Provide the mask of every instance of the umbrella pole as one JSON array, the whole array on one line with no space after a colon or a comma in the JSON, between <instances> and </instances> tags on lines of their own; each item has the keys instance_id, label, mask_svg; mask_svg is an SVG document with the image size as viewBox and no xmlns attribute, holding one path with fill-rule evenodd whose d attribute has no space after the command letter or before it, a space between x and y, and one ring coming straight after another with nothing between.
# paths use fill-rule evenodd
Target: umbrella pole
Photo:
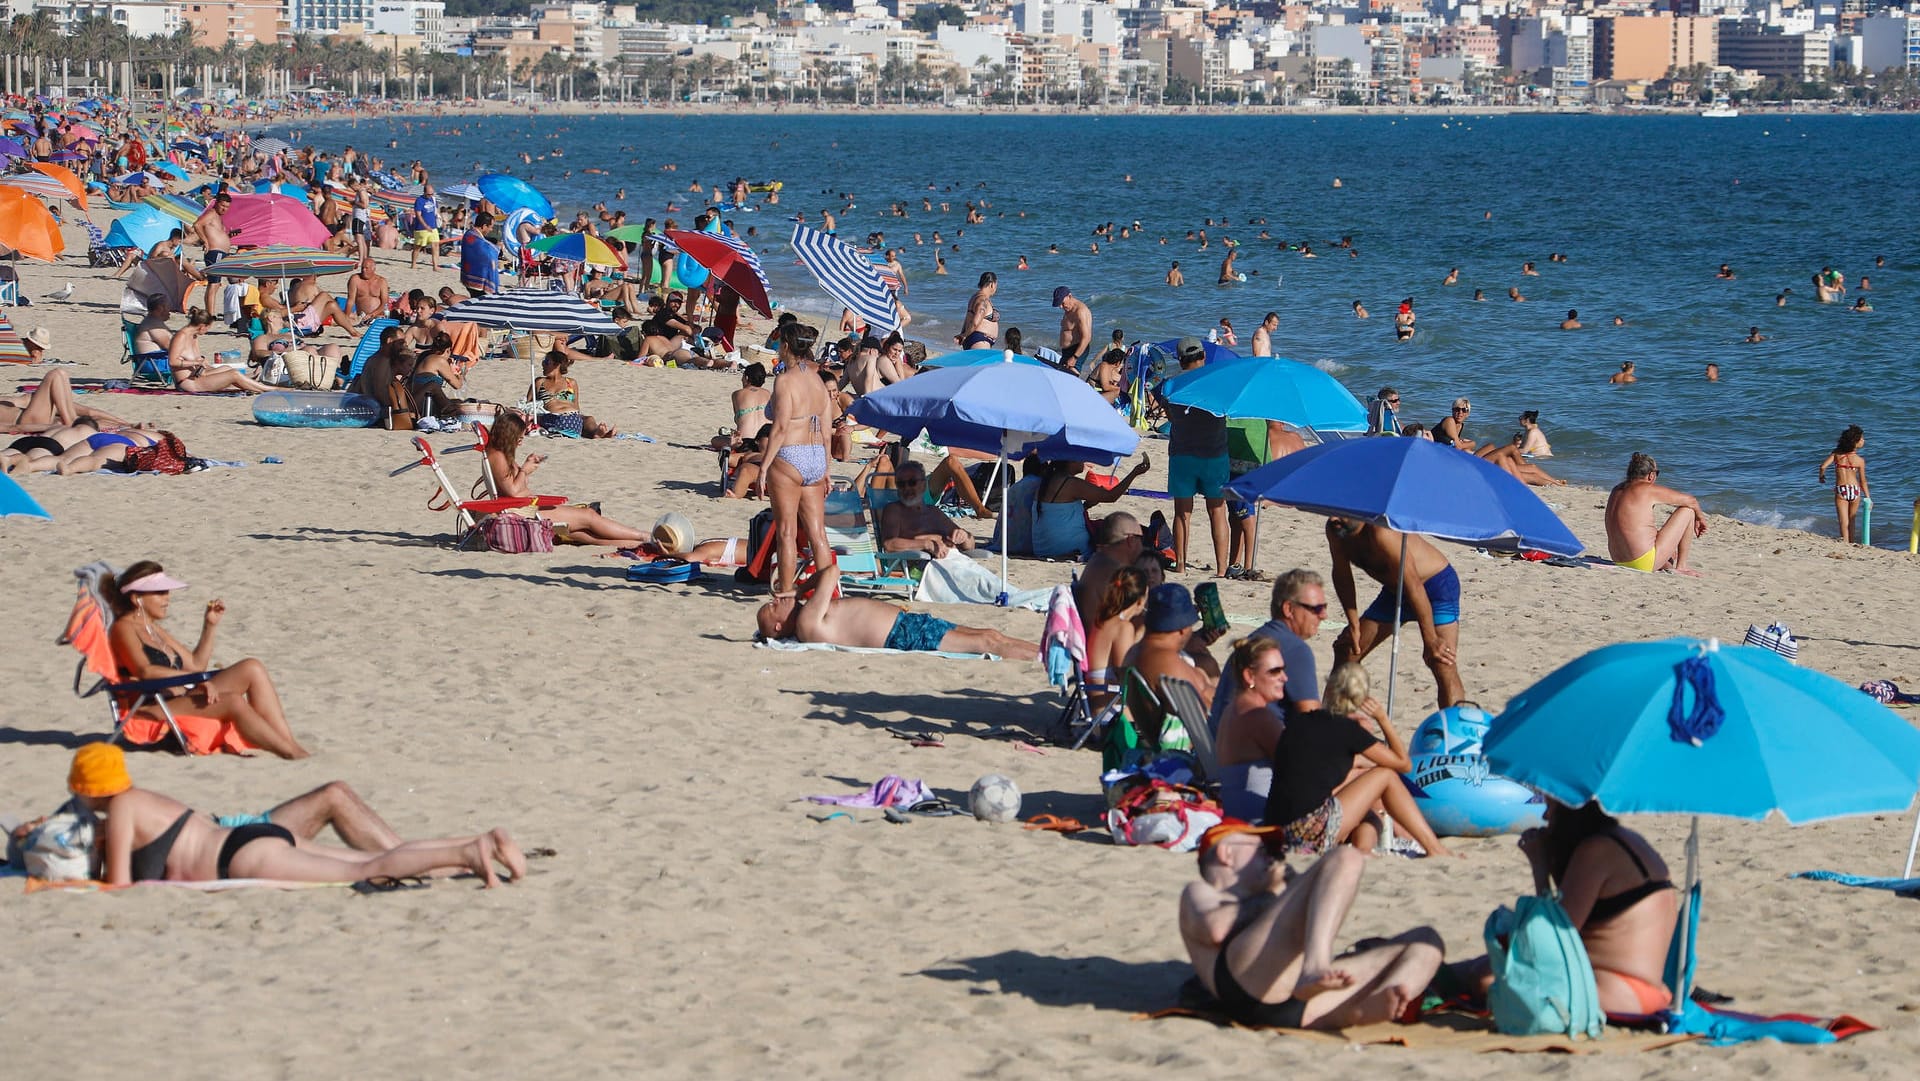
<instances>
[{"instance_id":1,"label":"umbrella pole","mask_svg":"<svg viewBox=\"0 0 1920 1081\"><path fill-rule=\"evenodd\" d=\"M1677 1015L1684 1014L1691 989L1691 959L1696 944L1692 941L1694 890L1698 883L1699 819L1697 815L1692 817L1689 835L1685 848L1687 869L1686 876L1687 886L1682 898L1677 932L1680 938L1674 982L1669 1010Z\"/></svg>"},{"instance_id":2,"label":"umbrella pole","mask_svg":"<svg viewBox=\"0 0 1920 1081\"><path fill-rule=\"evenodd\" d=\"M1396 579L1395 618L1391 651L1386 706L1389 719L1393 716L1394 701L1397 678L1397 663L1399 653L1405 573L1408 548L1406 534L1402 533L1399 568ZM1353 628L1356 637L1359 628Z\"/></svg>"},{"instance_id":3,"label":"umbrella pole","mask_svg":"<svg viewBox=\"0 0 1920 1081\"><path fill-rule=\"evenodd\" d=\"M1905 866L1901 877L1907 878L1912 876L1915 860L1916 850L1920 850L1920 815L1917 815L1914 829Z\"/></svg>"},{"instance_id":4,"label":"umbrella pole","mask_svg":"<svg viewBox=\"0 0 1920 1081\"><path fill-rule=\"evenodd\" d=\"M1009 606L1011 585L1009 579L1010 523L1008 517L1008 490L1011 486L1002 479L1000 490L1001 500L1000 521L1002 568L1001 579L1003 587L997 597L997 604L1002 607ZM996 475L1007 468L1007 457L1004 441L996 468Z\"/></svg>"}]
</instances>

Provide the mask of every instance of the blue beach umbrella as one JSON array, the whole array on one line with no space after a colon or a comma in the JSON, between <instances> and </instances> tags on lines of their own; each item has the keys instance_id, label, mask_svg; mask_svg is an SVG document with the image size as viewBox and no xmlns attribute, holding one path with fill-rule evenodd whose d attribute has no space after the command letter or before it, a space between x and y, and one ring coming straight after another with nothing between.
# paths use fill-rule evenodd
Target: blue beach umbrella
<instances>
[{"instance_id":1,"label":"blue beach umbrella","mask_svg":"<svg viewBox=\"0 0 1920 1081\"><path fill-rule=\"evenodd\" d=\"M1546 504L1522 482L1488 462L1454 448L1421 439L1381 438L1326 443L1287 455L1228 483L1227 491L1249 502L1264 500L1319 514L1346 518L1453 541L1510 548L1533 548L1564 556L1576 556L1584 546ZM1387 699L1389 714L1394 700L1403 590L1396 590L1395 617ZM1406 544L1402 538L1400 580L1404 581Z\"/></svg>"},{"instance_id":2,"label":"blue beach umbrella","mask_svg":"<svg viewBox=\"0 0 1920 1081\"><path fill-rule=\"evenodd\" d=\"M924 369L933 368L956 368L1003 363L1009 358L1010 351L987 348L979 348L952 352L929 358L919 366ZM1011 354L1011 362L1021 365L1052 367L1037 358L1022 354Z\"/></svg>"},{"instance_id":3,"label":"blue beach umbrella","mask_svg":"<svg viewBox=\"0 0 1920 1081\"><path fill-rule=\"evenodd\" d=\"M855 421L912 439L924 431L934 443L999 454L1004 472L1007 458L1035 451L1045 460L1082 460L1108 465L1136 450L1140 438L1111 405L1083 381L1050 366L1013 363L1003 354L1003 363L934 369L862 397L848 411ZM1005 520L1008 484L1001 485L1002 516ZM1006 580L1008 554L1002 545L1002 579Z\"/></svg>"},{"instance_id":4,"label":"blue beach umbrella","mask_svg":"<svg viewBox=\"0 0 1920 1081\"><path fill-rule=\"evenodd\" d=\"M168 238L173 229L178 228L180 224L176 219L152 207L142 205L110 223L106 236L108 248L136 248L143 252L150 251L154 245Z\"/></svg>"},{"instance_id":5,"label":"blue beach umbrella","mask_svg":"<svg viewBox=\"0 0 1920 1081\"><path fill-rule=\"evenodd\" d=\"M1687 906L1669 975L1675 1008L1686 1013L1678 1029L1708 1022L1688 1005L1692 928L1697 921L1698 816L1703 814L1761 820L1777 812L1791 824L1907 809L1920 785L1920 731L1872 698L1823 673L1796 666L1769 650L1687 638L1609 645L1571 661L1512 699L1488 730L1483 748L1490 768L1573 808L1595 800L1609 813L1677 813L1695 816L1688 845Z\"/></svg>"},{"instance_id":6,"label":"blue beach umbrella","mask_svg":"<svg viewBox=\"0 0 1920 1081\"><path fill-rule=\"evenodd\" d=\"M43 508L11 478L0 474L0 519L11 517L32 517L52 521L52 516Z\"/></svg>"},{"instance_id":7,"label":"blue beach umbrella","mask_svg":"<svg viewBox=\"0 0 1920 1081\"><path fill-rule=\"evenodd\" d=\"M527 182L507 174L492 173L480 176L475 183L486 199L504 211L511 211L522 208L532 209L542 220L554 217L554 209L545 196Z\"/></svg>"},{"instance_id":8,"label":"blue beach umbrella","mask_svg":"<svg viewBox=\"0 0 1920 1081\"><path fill-rule=\"evenodd\" d=\"M1215 342L1202 339L1202 345L1205 352L1205 363L1210 364L1233 359L1239 359L1240 355L1230 348ZM1156 343L1154 347L1170 357L1177 357L1178 346L1181 339L1170 339L1164 342Z\"/></svg>"},{"instance_id":9,"label":"blue beach umbrella","mask_svg":"<svg viewBox=\"0 0 1920 1081\"><path fill-rule=\"evenodd\" d=\"M1364 432L1368 426L1365 407L1333 376L1308 364L1276 358L1233 358L1216 362L1210 360L1201 367L1170 378L1161 388L1162 397L1171 403L1196 408L1225 418L1270 420L1323 431Z\"/></svg>"},{"instance_id":10,"label":"blue beach umbrella","mask_svg":"<svg viewBox=\"0 0 1920 1081\"><path fill-rule=\"evenodd\" d=\"M253 183L252 190L255 194L264 194L279 195L294 199L311 208L311 199L307 187L297 182L260 180Z\"/></svg>"},{"instance_id":11,"label":"blue beach umbrella","mask_svg":"<svg viewBox=\"0 0 1920 1081\"><path fill-rule=\"evenodd\" d=\"M190 179L189 173L170 162L163 161L151 162L149 168L154 171L179 180L185 181Z\"/></svg>"}]
</instances>

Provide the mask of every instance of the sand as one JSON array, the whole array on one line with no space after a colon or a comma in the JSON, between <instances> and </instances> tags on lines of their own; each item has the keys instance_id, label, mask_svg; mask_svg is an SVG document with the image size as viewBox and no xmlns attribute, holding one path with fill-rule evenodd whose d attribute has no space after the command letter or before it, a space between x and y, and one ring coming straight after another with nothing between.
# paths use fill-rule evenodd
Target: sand
<instances>
[{"instance_id":1,"label":"sand","mask_svg":"<svg viewBox=\"0 0 1920 1081\"><path fill-rule=\"evenodd\" d=\"M1893 815L1811 826L1707 821L1700 982L1755 1010L1853 1013L1886 1029L1830 1049L1694 1047L1566 1061L1373 1047L1361 1058L1324 1043L1132 1016L1170 1003L1187 970L1172 918L1192 857L949 818L889 826L872 811L820 824L804 796L852 791L890 772L920 778L957 799L980 773L1009 773L1027 793L1024 809L1098 820L1097 756L978 737L999 724L1044 725L1059 704L1036 664L760 651L748 641L759 594L721 577L682 587L628 586L624 562L583 547L524 557L450 550L451 516L427 510L427 474L387 475L413 457L405 434L263 429L237 397L90 395L87 402L177 431L195 453L249 464L186 477L26 477L54 522L0 521L6 617L0 624L0 678L10 690L0 733L0 812L39 813L59 803L71 748L107 732L103 705L72 695L73 651L54 644L73 599L73 567L153 557L190 584L172 628L189 639L202 597L226 601L218 659L263 658L311 760L134 754L135 780L211 813L257 811L329 779L346 779L409 837L508 826L524 845L556 848L523 883L487 892L458 879L415 892L25 894L0 882L10 1057L81 1077L508 1077L550 1072L649 1077L989 1076L1015 1078L1284 1075L1535 1076L1550 1069L1618 1079L1648 1075L1906 1077L1920 1048L1920 934L1911 900L1784 878L1808 867L1896 874L1910 822ZM1512 564L1448 546L1467 591L1462 669L1471 697L1494 709L1558 664L1604 642L1682 633L1737 638L1749 622L1786 617L1803 640L1802 662L1851 681L1887 677L1920 688L1912 562L1716 517L1696 556L1706 580ZM725 421L733 376L598 363L576 366L586 411L659 443L542 441L541 489L603 502L611 517L641 525L677 509L705 536L741 535L756 505L717 499L708 437ZM1484 915L1529 885L1511 838L1460 842L1466 861L1372 862L1346 939L1432 923L1456 956L1476 954ZM46 324L79 378L118 376L117 284L73 259L21 268L30 297L76 283L74 300L14 310L20 329ZM1266 515L1260 564L1327 566L1317 521L1279 510ZM1598 492L1549 492L1579 536L1603 544ZM479 396L515 401L526 367L490 360L472 378ZM968 607L940 614L1037 638L1038 615ZM1427 712L1432 682L1411 662L1396 711L1408 728ZM1264 587L1226 583L1228 611L1248 627L1265 617ZM1684 821L1636 819L1679 871ZM383 252L381 264L399 289L438 280ZM1013 576L1023 588L1064 578L1063 566L1019 562ZM889 737L891 726L946 735L938 750ZM474 477L474 457L452 456L457 480ZM1313 642L1326 665L1333 626Z\"/></svg>"}]
</instances>

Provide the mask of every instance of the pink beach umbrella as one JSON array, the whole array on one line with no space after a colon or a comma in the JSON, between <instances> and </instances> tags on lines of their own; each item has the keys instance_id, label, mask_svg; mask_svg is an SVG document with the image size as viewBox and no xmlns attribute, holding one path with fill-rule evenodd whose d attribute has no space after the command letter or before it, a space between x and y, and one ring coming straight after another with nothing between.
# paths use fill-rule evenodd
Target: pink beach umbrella
<instances>
[{"instance_id":1,"label":"pink beach umbrella","mask_svg":"<svg viewBox=\"0 0 1920 1081\"><path fill-rule=\"evenodd\" d=\"M331 234L302 200L289 196L273 194L234 195L231 206L222 219L237 244L244 247L262 247L274 245L314 248L323 247Z\"/></svg>"}]
</instances>

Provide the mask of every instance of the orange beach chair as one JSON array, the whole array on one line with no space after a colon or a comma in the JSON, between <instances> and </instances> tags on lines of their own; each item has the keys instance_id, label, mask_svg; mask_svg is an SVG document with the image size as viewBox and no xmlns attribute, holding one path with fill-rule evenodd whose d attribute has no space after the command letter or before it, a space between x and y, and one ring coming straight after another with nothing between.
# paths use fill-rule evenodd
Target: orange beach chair
<instances>
[{"instance_id":1,"label":"orange beach chair","mask_svg":"<svg viewBox=\"0 0 1920 1081\"><path fill-rule=\"evenodd\" d=\"M127 669L115 653L108 632L115 617L101 590L101 583L116 572L104 562L95 562L75 570L79 595L59 644L72 646L82 655L75 674L75 695L84 698L104 691L115 738L137 745L156 745L171 736L188 754L245 753L254 749L238 732L230 721L174 713L163 692L205 682L210 673L194 673L164 679L127 680ZM97 679L92 686L83 688L89 673Z\"/></svg>"},{"instance_id":2,"label":"orange beach chair","mask_svg":"<svg viewBox=\"0 0 1920 1081\"><path fill-rule=\"evenodd\" d=\"M482 499L460 499L456 488L444 472L433 448L423 437L415 435L412 441L421 456L417 460L391 472L389 476L397 476L414 468L427 467L435 477L437 488L428 501L428 508L435 511L455 509L462 531L455 545L456 551L480 536L480 521L490 516L511 510L539 509L559 506L568 502L564 496L540 495L532 497L493 497ZM481 440L472 446L449 448L450 451L478 451L484 453L486 428L480 427ZM491 472L482 464L488 487L492 487Z\"/></svg>"}]
</instances>

